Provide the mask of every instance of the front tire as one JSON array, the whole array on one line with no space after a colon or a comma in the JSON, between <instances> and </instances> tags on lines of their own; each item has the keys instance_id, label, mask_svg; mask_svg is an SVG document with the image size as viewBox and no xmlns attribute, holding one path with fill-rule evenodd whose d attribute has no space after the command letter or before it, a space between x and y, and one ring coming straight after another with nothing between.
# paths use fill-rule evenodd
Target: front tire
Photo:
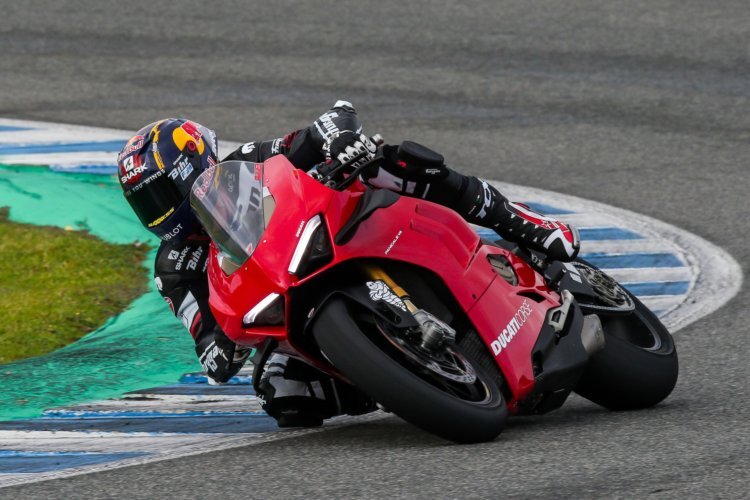
<instances>
[{"instance_id":1,"label":"front tire","mask_svg":"<svg viewBox=\"0 0 750 500\"><path fill-rule=\"evenodd\" d=\"M347 377L359 388L379 403L405 420L433 434L458 443L472 443L492 440L504 429L508 414L504 399L497 384L483 372L478 363L454 347L461 359L468 360L476 375L478 383L486 389L486 396L477 401L465 400L429 381L429 377L417 375L410 367L409 361L400 357L398 351L377 345L374 341L382 334L365 322L356 322L344 299L334 298L320 311L313 326L313 334L323 354Z\"/></svg>"}]
</instances>

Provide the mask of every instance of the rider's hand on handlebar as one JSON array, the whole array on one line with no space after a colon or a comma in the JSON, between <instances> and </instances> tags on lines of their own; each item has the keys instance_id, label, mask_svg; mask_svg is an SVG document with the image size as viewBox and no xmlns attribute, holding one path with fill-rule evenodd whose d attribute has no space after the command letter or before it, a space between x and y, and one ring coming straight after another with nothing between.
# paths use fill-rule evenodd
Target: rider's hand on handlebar
<instances>
[{"instance_id":1,"label":"rider's hand on handlebar","mask_svg":"<svg viewBox=\"0 0 750 500\"><path fill-rule=\"evenodd\" d=\"M322 148L326 156L326 160L334 160L341 164L347 163L357 156L357 160L349 164L352 169L356 168L373 159L377 149L372 140L362 133L356 133L352 131L346 130L330 136Z\"/></svg>"}]
</instances>

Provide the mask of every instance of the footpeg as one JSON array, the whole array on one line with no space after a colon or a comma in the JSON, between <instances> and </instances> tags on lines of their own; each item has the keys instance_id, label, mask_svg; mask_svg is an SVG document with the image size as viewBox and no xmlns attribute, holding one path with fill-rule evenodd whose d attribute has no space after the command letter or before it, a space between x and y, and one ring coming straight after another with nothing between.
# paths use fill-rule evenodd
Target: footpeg
<instances>
[{"instance_id":1,"label":"footpeg","mask_svg":"<svg viewBox=\"0 0 750 500\"><path fill-rule=\"evenodd\" d=\"M563 290L561 293L562 303L560 306L550 309L547 322L558 335L562 332L564 328L570 308L573 302L573 296L571 292L567 290Z\"/></svg>"}]
</instances>

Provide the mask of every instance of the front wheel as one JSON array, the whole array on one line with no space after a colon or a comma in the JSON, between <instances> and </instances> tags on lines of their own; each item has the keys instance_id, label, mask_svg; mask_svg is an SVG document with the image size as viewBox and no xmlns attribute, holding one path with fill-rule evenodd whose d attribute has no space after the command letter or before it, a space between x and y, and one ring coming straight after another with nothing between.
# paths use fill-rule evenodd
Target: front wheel
<instances>
[{"instance_id":1,"label":"front wheel","mask_svg":"<svg viewBox=\"0 0 750 500\"><path fill-rule=\"evenodd\" d=\"M637 298L614 281L608 278L619 290L619 295L623 296L622 312L614 309L610 312L599 311L605 338L605 347L592 356L574 392L600 405L613 410L626 410L646 408L661 402L672 392L678 378L678 360L673 338L657 317ZM583 263L591 274L606 275L589 264ZM618 294L611 291L605 295L608 299ZM608 281L602 278L601 283Z\"/></svg>"},{"instance_id":2,"label":"front wheel","mask_svg":"<svg viewBox=\"0 0 750 500\"><path fill-rule=\"evenodd\" d=\"M446 439L461 443L483 442L494 439L504 428L508 414L504 399L496 382L481 369L479 363L453 344L431 360L429 354L398 340L372 317L368 321L354 315L343 299L334 298L320 311L313 327L313 335L326 358L359 388L396 415L425 430Z\"/></svg>"}]
</instances>

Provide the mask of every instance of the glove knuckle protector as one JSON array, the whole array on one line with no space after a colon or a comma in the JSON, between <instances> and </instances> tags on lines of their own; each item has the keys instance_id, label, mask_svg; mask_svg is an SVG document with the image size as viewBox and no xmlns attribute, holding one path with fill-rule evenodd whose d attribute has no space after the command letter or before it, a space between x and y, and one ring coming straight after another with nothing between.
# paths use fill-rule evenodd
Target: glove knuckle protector
<instances>
[{"instance_id":1,"label":"glove knuckle protector","mask_svg":"<svg viewBox=\"0 0 750 500\"><path fill-rule=\"evenodd\" d=\"M356 167L372 159L376 151L376 145L364 134L360 133L356 133L350 130L345 130L331 135L323 147L327 160L335 160L343 164L350 161L357 156L362 156L351 166Z\"/></svg>"},{"instance_id":2,"label":"glove knuckle protector","mask_svg":"<svg viewBox=\"0 0 750 500\"><path fill-rule=\"evenodd\" d=\"M198 338L196 342L196 351L201 365L211 379L219 383L224 383L228 381L240 370L249 354L249 349L238 349L236 345L230 340L225 335L217 326Z\"/></svg>"}]
</instances>

